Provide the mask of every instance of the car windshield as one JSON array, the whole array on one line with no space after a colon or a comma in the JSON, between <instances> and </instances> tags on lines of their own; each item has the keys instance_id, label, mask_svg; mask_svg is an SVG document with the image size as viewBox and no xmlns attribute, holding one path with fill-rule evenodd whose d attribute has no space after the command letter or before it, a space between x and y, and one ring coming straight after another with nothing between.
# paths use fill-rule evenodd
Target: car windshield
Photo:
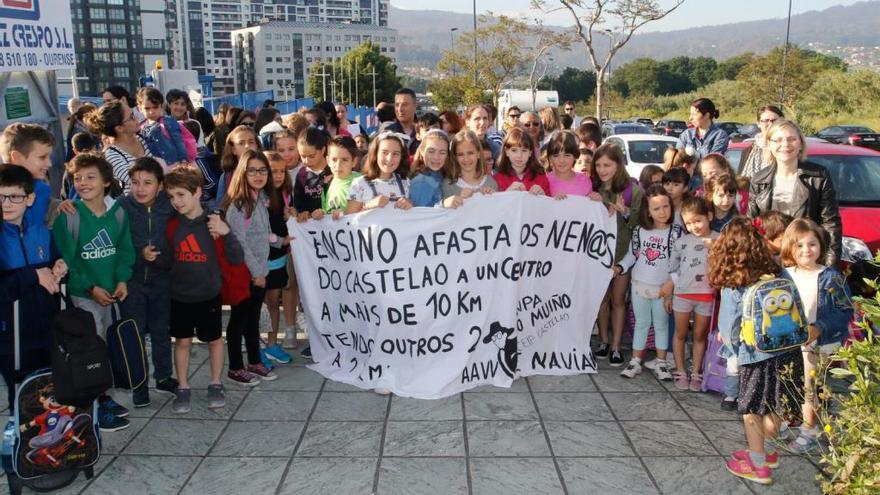
<instances>
[{"instance_id":1,"label":"car windshield","mask_svg":"<svg viewBox=\"0 0 880 495\"><path fill-rule=\"evenodd\" d=\"M845 132L852 133L874 133L874 131L866 127L854 126L845 126L841 128L843 128Z\"/></svg>"},{"instance_id":2,"label":"car windshield","mask_svg":"<svg viewBox=\"0 0 880 495\"><path fill-rule=\"evenodd\" d=\"M651 132L643 126L639 125L621 126L613 126L613 134L647 134Z\"/></svg>"},{"instance_id":3,"label":"car windshield","mask_svg":"<svg viewBox=\"0 0 880 495\"><path fill-rule=\"evenodd\" d=\"M638 141L630 141L628 144L630 158L632 162L639 163L652 163L654 164L663 163L663 156L667 148L675 145L672 142L659 140L643 140Z\"/></svg>"},{"instance_id":4,"label":"car windshield","mask_svg":"<svg viewBox=\"0 0 880 495\"><path fill-rule=\"evenodd\" d=\"M668 127L678 129L686 129L687 127L686 122L682 121L669 121L668 126Z\"/></svg>"},{"instance_id":5,"label":"car windshield","mask_svg":"<svg viewBox=\"0 0 880 495\"><path fill-rule=\"evenodd\" d=\"M822 165L828 170L838 196L838 200L841 204L862 205L873 205L880 206L880 156L826 155L809 155L809 161Z\"/></svg>"}]
</instances>

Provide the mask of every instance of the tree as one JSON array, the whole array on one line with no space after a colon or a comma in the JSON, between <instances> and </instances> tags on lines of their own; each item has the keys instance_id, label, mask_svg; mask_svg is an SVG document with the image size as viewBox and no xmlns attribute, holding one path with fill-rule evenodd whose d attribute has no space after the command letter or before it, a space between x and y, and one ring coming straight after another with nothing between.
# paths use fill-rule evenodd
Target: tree
<instances>
[{"instance_id":1,"label":"tree","mask_svg":"<svg viewBox=\"0 0 880 495\"><path fill-rule=\"evenodd\" d=\"M471 75L467 74L459 74L455 76L436 79L428 84L428 90L431 94L431 99L438 108L442 110L456 110L459 106L483 102L484 93L482 89L473 85L473 79Z\"/></svg>"},{"instance_id":2,"label":"tree","mask_svg":"<svg viewBox=\"0 0 880 495\"><path fill-rule=\"evenodd\" d=\"M681 5L685 0L670 0L671 8L661 8L658 1L650 0L532 0L532 5L545 13L560 11L566 11L570 13L574 22L575 35L585 47L590 63L597 75L596 96L596 117L602 119L605 74L614 57L630 40L635 32L644 25L663 18ZM600 60L594 48L595 41L594 36L599 32L605 32L603 25L611 28L607 33L613 40L611 48L604 60ZM555 5L557 1L560 6L550 8L550 2Z\"/></svg>"},{"instance_id":3,"label":"tree","mask_svg":"<svg viewBox=\"0 0 880 495\"><path fill-rule=\"evenodd\" d=\"M542 80L538 86L538 89L547 90L554 89L558 92L560 101L580 101L584 102L588 101L595 90L596 84L596 74L592 71L579 69L572 67L566 67L560 75L556 77Z\"/></svg>"},{"instance_id":4,"label":"tree","mask_svg":"<svg viewBox=\"0 0 880 495\"><path fill-rule=\"evenodd\" d=\"M545 76L549 67L549 61L545 56L551 48L569 51L571 44L571 36L567 33L558 33L544 27L541 19L535 19L535 26L532 30L532 34L534 41L528 48L528 56L531 66L529 73L528 82L529 89L532 94L532 111L536 111L536 93L538 89L538 84ZM538 72L540 66L540 75Z\"/></svg>"},{"instance_id":5,"label":"tree","mask_svg":"<svg viewBox=\"0 0 880 495\"><path fill-rule=\"evenodd\" d=\"M754 59L755 55L751 52L747 52L727 59L717 64L714 76L714 80L735 80L740 71Z\"/></svg>"},{"instance_id":6,"label":"tree","mask_svg":"<svg viewBox=\"0 0 880 495\"><path fill-rule=\"evenodd\" d=\"M307 94L319 100L344 101L351 104L372 105L374 101L393 101L394 92L402 86L397 75L397 67L389 58L381 54L379 46L367 41L345 54L338 60L328 63L316 62L310 70L308 77ZM375 94L373 90L373 74L375 70Z\"/></svg>"}]
</instances>

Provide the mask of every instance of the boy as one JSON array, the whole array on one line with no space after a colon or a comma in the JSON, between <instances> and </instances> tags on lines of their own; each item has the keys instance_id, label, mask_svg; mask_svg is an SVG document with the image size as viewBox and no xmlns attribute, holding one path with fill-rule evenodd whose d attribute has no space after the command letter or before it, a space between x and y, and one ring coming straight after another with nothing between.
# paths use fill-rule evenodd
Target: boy
<instances>
[{"instance_id":1,"label":"boy","mask_svg":"<svg viewBox=\"0 0 880 495\"><path fill-rule=\"evenodd\" d=\"M88 152L96 152L98 147L98 143L92 135L84 132L80 132L71 137L71 149L74 157L77 155ZM73 184L72 174L66 166L62 180L61 195L62 199L66 199L73 200L77 199L76 193Z\"/></svg>"},{"instance_id":2,"label":"boy","mask_svg":"<svg viewBox=\"0 0 880 495\"><path fill-rule=\"evenodd\" d=\"M141 134L144 138L152 155L165 161L168 166L196 161L196 142L192 135L173 118L165 116L165 100L161 92L157 88L146 87L139 90L137 96L138 107L143 114L145 119L141 126Z\"/></svg>"},{"instance_id":3,"label":"boy","mask_svg":"<svg viewBox=\"0 0 880 495\"><path fill-rule=\"evenodd\" d=\"M209 345L211 380L207 392L208 408L222 408L226 405L224 389L220 379L225 357L224 341L221 337L221 296L222 278L219 257L224 255L231 264L241 264L244 260L243 250L225 222L216 214L206 214L200 203L202 178L201 173L190 167L179 167L166 175L164 187L178 216L170 220L166 234L173 253L170 287L170 335L176 339L175 362L179 384L171 411L180 415L191 411L191 390L187 379L190 350L194 335Z\"/></svg>"},{"instance_id":4,"label":"boy","mask_svg":"<svg viewBox=\"0 0 880 495\"><path fill-rule=\"evenodd\" d=\"M46 218L49 207L51 191L48 181L48 171L51 166L51 154L56 141L54 135L42 127L36 124L14 123L5 128L0 139L0 157L4 162L22 166L30 172L35 180L34 185L35 200L32 206L27 209L25 215L29 223L35 221L47 222Z\"/></svg>"},{"instance_id":5,"label":"boy","mask_svg":"<svg viewBox=\"0 0 880 495\"><path fill-rule=\"evenodd\" d=\"M162 189L163 173L161 165L150 156L135 160L129 171L131 186L130 193L119 200L130 221L131 238L136 255L132 276L128 286L128 296L121 307L125 317L134 319L142 334L150 333L151 352L157 391L174 394L178 384L172 376L171 344L168 332L170 304L170 278L171 256L167 245L165 231L173 210L166 194ZM148 385L133 390L133 403L136 408L147 407L150 403Z\"/></svg>"},{"instance_id":6,"label":"boy","mask_svg":"<svg viewBox=\"0 0 880 495\"><path fill-rule=\"evenodd\" d=\"M89 153L77 155L71 162L75 188L80 199L74 202L75 213L62 215L55 219L52 230L53 236L62 256L70 268L68 289L75 306L89 311L94 317L98 335L105 340L108 326L113 322L111 306L118 302L124 302L128 294L127 283L131 277L135 256L132 244L128 217L120 204L107 196L114 177L111 166L101 155ZM129 411L108 396L99 397L99 424L102 431L116 431L129 427L129 422L125 417Z\"/></svg>"},{"instance_id":7,"label":"boy","mask_svg":"<svg viewBox=\"0 0 880 495\"><path fill-rule=\"evenodd\" d=\"M58 293L58 281L66 274L67 266L54 249L49 230L42 221L28 222L25 217L27 209L33 205L35 200L33 176L26 168L14 165L2 165L0 169L0 202L3 217L1 239L3 255L0 259L0 370L6 383L10 412L14 409L15 384L28 374L36 370L50 365L50 352L52 344L50 329L54 316L58 309L58 299L51 294ZM14 301L18 301L20 372L15 374L14 347Z\"/></svg>"}]
</instances>

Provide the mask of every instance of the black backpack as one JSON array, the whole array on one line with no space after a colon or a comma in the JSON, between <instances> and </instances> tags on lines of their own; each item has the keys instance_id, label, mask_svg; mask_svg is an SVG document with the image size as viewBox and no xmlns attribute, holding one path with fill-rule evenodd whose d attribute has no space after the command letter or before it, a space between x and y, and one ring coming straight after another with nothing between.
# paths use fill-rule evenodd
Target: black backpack
<instances>
[{"instance_id":1,"label":"black backpack","mask_svg":"<svg viewBox=\"0 0 880 495\"><path fill-rule=\"evenodd\" d=\"M66 308L59 312L53 323L54 344L51 356L52 376L55 386L55 396L59 403L80 407L87 407L114 384L107 345L98 335L94 318L90 312L75 307L65 298Z\"/></svg>"}]
</instances>

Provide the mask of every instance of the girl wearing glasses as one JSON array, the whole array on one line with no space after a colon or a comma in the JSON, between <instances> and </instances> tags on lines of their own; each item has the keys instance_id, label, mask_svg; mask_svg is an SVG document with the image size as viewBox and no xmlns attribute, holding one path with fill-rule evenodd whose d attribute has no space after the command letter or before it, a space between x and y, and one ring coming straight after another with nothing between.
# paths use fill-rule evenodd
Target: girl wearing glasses
<instances>
[{"instance_id":1,"label":"girl wearing glasses","mask_svg":"<svg viewBox=\"0 0 880 495\"><path fill-rule=\"evenodd\" d=\"M751 180L749 199L749 216L755 218L763 212L773 210L798 218L810 218L828 232L829 249L822 261L826 266L834 267L839 260L841 249L841 233L842 223L838 208L837 195L827 170L819 165L806 160L806 142L800 129L795 123L785 120L779 120L771 126L767 133L766 137L774 164L759 171Z\"/></svg>"}]
</instances>

